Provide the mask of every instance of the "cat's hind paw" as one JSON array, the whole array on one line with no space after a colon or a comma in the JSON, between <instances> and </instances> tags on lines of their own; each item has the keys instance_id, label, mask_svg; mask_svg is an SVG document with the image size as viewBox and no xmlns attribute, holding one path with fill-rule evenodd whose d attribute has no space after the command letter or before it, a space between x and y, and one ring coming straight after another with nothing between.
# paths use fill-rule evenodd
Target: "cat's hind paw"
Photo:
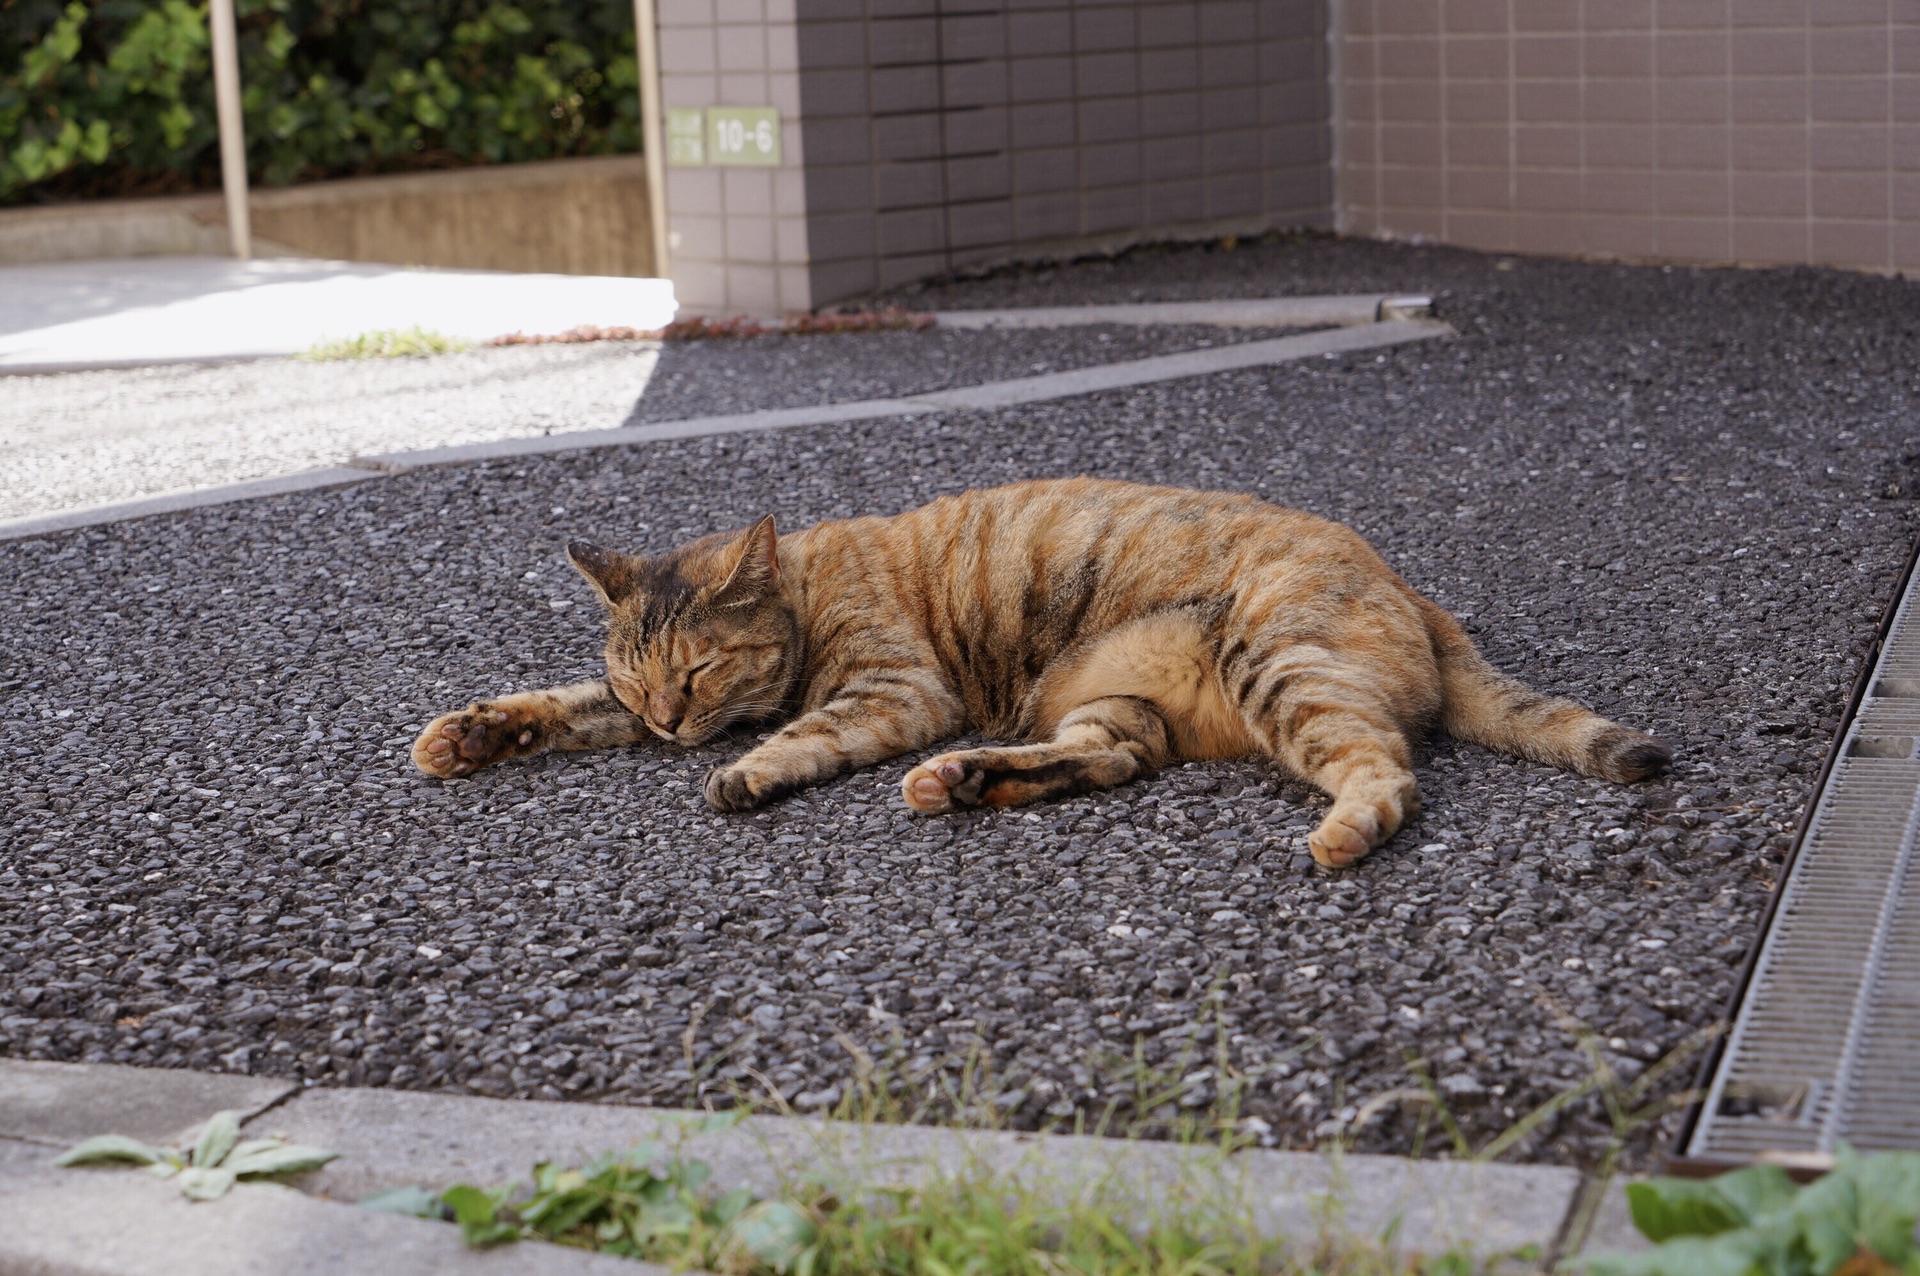
<instances>
[{"instance_id":1,"label":"cat's hind paw","mask_svg":"<svg viewBox=\"0 0 1920 1276\"><path fill-rule=\"evenodd\" d=\"M463 710L445 714L431 722L413 744L411 759L422 772L442 779L461 778L493 762L530 749L537 735L531 726L515 721L514 716L483 701Z\"/></svg>"},{"instance_id":2,"label":"cat's hind paw","mask_svg":"<svg viewBox=\"0 0 1920 1276\"><path fill-rule=\"evenodd\" d=\"M940 756L911 770L903 780L903 797L909 806L922 813L939 814L979 805L988 776L987 770L959 753Z\"/></svg>"}]
</instances>

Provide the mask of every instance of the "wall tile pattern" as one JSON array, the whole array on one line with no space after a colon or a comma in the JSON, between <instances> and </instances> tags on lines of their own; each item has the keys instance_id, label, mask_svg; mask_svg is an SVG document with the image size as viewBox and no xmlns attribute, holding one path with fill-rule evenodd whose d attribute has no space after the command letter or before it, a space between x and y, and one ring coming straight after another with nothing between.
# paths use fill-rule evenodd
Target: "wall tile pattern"
<instances>
[{"instance_id":1,"label":"wall tile pattern","mask_svg":"<svg viewBox=\"0 0 1920 1276\"><path fill-rule=\"evenodd\" d=\"M692 312L773 315L812 307L803 171L806 155L800 115L799 66L793 0L658 0L663 102L667 108L703 108L716 105L773 106L781 111L783 164L777 168L668 168L666 188L671 272L680 304Z\"/></svg>"},{"instance_id":2,"label":"wall tile pattern","mask_svg":"<svg viewBox=\"0 0 1920 1276\"><path fill-rule=\"evenodd\" d=\"M676 291L691 310L771 312L808 308L953 268L1096 241L1332 224L1326 0L658 0L666 106L773 105L782 111L784 162L779 170L668 169L667 199Z\"/></svg>"},{"instance_id":3,"label":"wall tile pattern","mask_svg":"<svg viewBox=\"0 0 1920 1276\"><path fill-rule=\"evenodd\" d=\"M1920 0L1332 0L1336 10L1338 212L1340 225L1351 233L1420 236L1482 249L1702 262L1809 263L1885 271L1920 269Z\"/></svg>"},{"instance_id":4,"label":"wall tile pattern","mask_svg":"<svg viewBox=\"0 0 1920 1276\"><path fill-rule=\"evenodd\" d=\"M796 0L811 258L817 303L947 270L1092 241L1331 223L1325 0Z\"/></svg>"}]
</instances>

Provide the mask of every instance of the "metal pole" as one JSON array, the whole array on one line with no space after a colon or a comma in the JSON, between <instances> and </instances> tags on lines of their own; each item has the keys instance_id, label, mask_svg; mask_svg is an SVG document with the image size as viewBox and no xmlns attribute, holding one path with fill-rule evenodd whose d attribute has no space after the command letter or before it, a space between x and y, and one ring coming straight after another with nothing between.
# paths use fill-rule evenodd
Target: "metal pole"
<instances>
[{"instance_id":1,"label":"metal pole","mask_svg":"<svg viewBox=\"0 0 1920 1276\"><path fill-rule=\"evenodd\" d=\"M244 260L251 258L251 235L234 0L210 0L210 26L223 188L232 255Z\"/></svg>"},{"instance_id":2,"label":"metal pole","mask_svg":"<svg viewBox=\"0 0 1920 1276\"><path fill-rule=\"evenodd\" d=\"M666 205L665 149L656 10L654 0L634 0L642 141L648 192L649 214L655 277L669 276L668 235Z\"/></svg>"}]
</instances>

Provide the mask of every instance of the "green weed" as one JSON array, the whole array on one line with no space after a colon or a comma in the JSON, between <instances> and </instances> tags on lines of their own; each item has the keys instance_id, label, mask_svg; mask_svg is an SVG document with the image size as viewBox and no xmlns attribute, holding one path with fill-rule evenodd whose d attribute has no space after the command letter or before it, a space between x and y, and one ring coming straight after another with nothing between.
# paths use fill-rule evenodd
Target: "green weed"
<instances>
[{"instance_id":1,"label":"green weed","mask_svg":"<svg viewBox=\"0 0 1920 1276\"><path fill-rule=\"evenodd\" d=\"M649 1144L575 1168L537 1164L530 1187L484 1188L462 1183L433 1198L414 1193L385 1194L368 1205L457 1221L470 1245L532 1238L671 1265L748 1276L1174 1276L1447 1276L1482 1270L1464 1249L1432 1258L1397 1255L1388 1241L1325 1237L1308 1246L1264 1237L1231 1193L1217 1194L1211 1181L1171 1186L1155 1207L1143 1212L1138 1197L1108 1182L1071 1192L1049 1191L1025 1178L976 1163L909 1188L821 1182L792 1185L767 1198L741 1187L722 1193L711 1189L709 1165L677 1156L663 1159L660 1145Z\"/></svg>"},{"instance_id":2,"label":"green weed","mask_svg":"<svg viewBox=\"0 0 1920 1276\"><path fill-rule=\"evenodd\" d=\"M1809 1185L1799 1187L1779 1165L1753 1165L1711 1180L1656 1178L1629 1185L1626 1190L1635 1225L1657 1247L1640 1254L1594 1256L1580 1264L1598 1276L1920 1276L1920 1152L1892 1152L1862 1156L1843 1145L1830 1172Z\"/></svg>"},{"instance_id":3,"label":"green weed","mask_svg":"<svg viewBox=\"0 0 1920 1276\"><path fill-rule=\"evenodd\" d=\"M330 361L381 358L416 357L457 352L470 348L469 342L415 326L408 329L386 329L370 331L351 338L317 344L297 357L309 361Z\"/></svg>"},{"instance_id":4,"label":"green weed","mask_svg":"<svg viewBox=\"0 0 1920 1276\"><path fill-rule=\"evenodd\" d=\"M155 1146L125 1136L109 1134L84 1140L57 1158L56 1164L62 1167L117 1163L142 1166L159 1178L175 1178L185 1196L193 1200L211 1200L225 1194L237 1180L274 1177L319 1168L338 1155L316 1147L288 1144L278 1137L241 1140L238 1133L243 1111L220 1111L207 1121L193 1147L179 1149Z\"/></svg>"}]
</instances>

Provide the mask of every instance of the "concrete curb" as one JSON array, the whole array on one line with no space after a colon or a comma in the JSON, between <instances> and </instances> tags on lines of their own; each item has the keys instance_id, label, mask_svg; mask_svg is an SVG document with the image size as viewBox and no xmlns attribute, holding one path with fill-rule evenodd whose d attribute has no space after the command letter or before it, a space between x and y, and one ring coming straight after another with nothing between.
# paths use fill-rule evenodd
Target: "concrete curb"
<instances>
[{"instance_id":1,"label":"concrete curb","mask_svg":"<svg viewBox=\"0 0 1920 1276\"><path fill-rule=\"evenodd\" d=\"M61 1169L52 1150L0 1140L0 1274L8 1276L365 1276L669 1276L663 1267L543 1244L519 1244L477 1251L463 1245L458 1230L446 1224L385 1214L324 1200L273 1184L239 1184L217 1202L187 1202L176 1185L127 1169Z\"/></svg>"},{"instance_id":2,"label":"concrete curb","mask_svg":"<svg viewBox=\"0 0 1920 1276\"><path fill-rule=\"evenodd\" d=\"M939 327L967 330L1003 328L1051 328L1102 324L1125 325L1208 325L1226 327L1309 327L1370 324L1389 317L1407 317L1429 310L1432 300L1426 296L1393 294L1360 294L1029 308L1006 310L970 310L934 312Z\"/></svg>"},{"instance_id":3,"label":"concrete curb","mask_svg":"<svg viewBox=\"0 0 1920 1276\"><path fill-rule=\"evenodd\" d=\"M1276 364L1317 356L1331 356L1450 335L1452 330L1442 323L1411 319L1389 319L1291 336L910 396L699 418L355 457L345 465L126 502L0 521L0 542L262 497L362 482L424 468L684 438L914 416L956 410L990 410Z\"/></svg>"},{"instance_id":4,"label":"concrete curb","mask_svg":"<svg viewBox=\"0 0 1920 1276\"><path fill-rule=\"evenodd\" d=\"M983 410L1121 389L1157 382L1265 366L1321 355L1335 355L1438 337L1452 331L1441 325L1407 320L1397 320L1175 354L907 397L903 402L950 409Z\"/></svg>"},{"instance_id":5,"label":"concrete curb","mask_svg":"<svg viewBox=\"0 0 1920 1276\"><path fill-rule=\"evenodd\" d=\"M1097 1198L1123 1215L1185 1199L1228 1200L1268 1237L1377 1239L1394 1227L1400 1252L1432 1252L1463 1242L1486 1256L1532 1244L1549 1250L1578 1194L1580 1175L1570 1169L1249 1150L1225 1159L1211 1149L1094 1138L851 1124L787 1117L751 1117L729 1131L700 1134L692 1126L699 1114L586 1104L484 1099L387 1090L305 1089L251 1118L249 1131L278 1133L342 1153L338 1161L304 1179L305 1196L269 1187L242 1187L217 1204L188 1206L171 1186L133 1173L54 1170L46 1146L0 1140L0 1212L16 1224L0 1231L0 1272L140 1273L273 1271L300 1274L375 1269L365 1256L380 1253L379 1269L394 1276L451 1271L449 1255L463 1255L454 1229L336 1205L388 1187L412 1184L437 1190L460 1180L490 1185L525 1179L535 1160L583 1157L647 1142L710 1162L720 1186L750 1184L764 1192L795 1180L907 1186L937 1174L985 1170L1010 1175L1040 1194ZM158 1086L177 1096L197 1086L221 1103L231 1087L286 1087L286 1083L107 1066L0 1062L0 1097L34 1087L41 1112L83 1112L93 1134L170 1124L142 1113ZM461 1261L501 1262L500 1271L645 1273L650 1269L573 1251L523 1244L497 1253L522 1255L525 1267L491 1256L462 1256ZM218 1221L220 1265L205 1267L207 1226Z\"/></svg>"},{"instance_id":6,"label":"concrete curb","mask_svg":"<svg viewBox=\"0 0 1920 1276\"><path fill-rule=\"evenodd\" d=\"M1450 330L1435 324L1401 320L1189 352L898 398L700 418L596 431L582 431L353 458L350 465L396 473L425 467L709 435L789 428L928 414L948 410L989 410L1296 360L1387 346L1444 335Z\"/></svg>"},{"instance_id":7,"label":"concrete curb","mask_svg":"<svg viewBox=\"0 0 1920 1276\"><path fill-rule=\"evenodd\" d=\"M0 1059L0 1137L63 1149L92 1135L113 1132L151 1142L173 1141L217 1110L237 1110L254 1117L300 1090L297 1082L269 1078L104 1064L82 1065Z\"/></svg>"},{"instance_id":8,"label":"concrete curb","mask_svg":"<svg viewBox=\"0 0 1920 1276\"><path fill-rule=\"evenodd\" d=\"M933 410L910 400L885 399L803 408L771 410L680 420L602 430L573 432L353 457L349 465L391 473L403 473L415 469L504 458L629 445L671 439L821 425L924 413Z\"/></svg>"},{"instance_id":9,"label":"concrete curb","mask_svg":"<svg viewBox=\"0 0 1920 1276\"><path fill-rule=\"evenodd\" d=\"M0 521L0 541L11 540L257 498L340 486L382 477L368 468L349 465L330 467L209 488L164 494L131 501Z\"/></svg>"}]
</instances>

